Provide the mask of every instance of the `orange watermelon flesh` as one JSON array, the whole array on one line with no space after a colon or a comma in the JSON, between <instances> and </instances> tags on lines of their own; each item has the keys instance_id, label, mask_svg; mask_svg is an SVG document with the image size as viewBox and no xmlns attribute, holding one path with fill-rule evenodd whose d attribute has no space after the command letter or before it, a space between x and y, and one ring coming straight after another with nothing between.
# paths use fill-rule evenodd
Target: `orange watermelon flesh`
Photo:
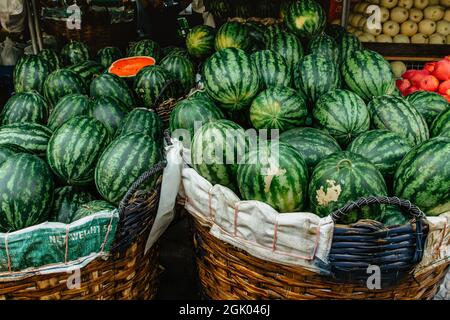
<instances>
[{"instance_id":1,"label":"orange watermelon flesh","mask_svg":"<svg viewBox=\"0 0 450 320\"><path fill-rule=\"evenodd\" d=\"M114 74L120 77L133 77L143 68L147 66L154 65L156 62L154 58L145 56L137 56L135 57L129 57L117 60L112 64L108 70L109 73Z\"/></svg>"}]
</instances>

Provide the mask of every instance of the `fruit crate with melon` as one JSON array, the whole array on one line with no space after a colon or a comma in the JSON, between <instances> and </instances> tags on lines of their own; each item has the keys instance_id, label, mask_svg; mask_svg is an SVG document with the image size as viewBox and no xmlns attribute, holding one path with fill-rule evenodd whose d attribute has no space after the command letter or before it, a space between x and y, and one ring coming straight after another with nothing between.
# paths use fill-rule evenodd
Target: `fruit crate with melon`
<instances>
[{"instance_id":1,"label":"fruit crate with melon","mask_svg":"<svg viewBox=\"0 0 450 320\"><path fill-rule=\"evenodd\" d=\"M356 3L351 9L347 22L347 30L355 35L364 43L367 48L378 51L390 60L394 60L400 57L410 60L436 60L450 53L450 3L446 0L371 0Z\"/></svg>"},{"instance_id":2,"label":"fruit crate with melon","mask_svg":"<svg viewBox=\"0 0 450 320\"><path fill-rule=\"evenodd\" d=\"M424 274L412 279L410 273L421 261L421 252L434 245L448 247L448 230L440 229L446 241L435 243L433 221L449 219L450 145L447 114L450 106L446 101L438 106L432 101L421 103L403 97L396 85L392 67L381 54L364 48L359 38L337 25L327 25L324 9L314 0L293 1L287 6L283 23L269 26L236 21L224 23L219 29L194 27L187 36L187 52L201 63L200 75L204 90L196 91L176 104L169 121L172 138L185 146L186 166L183 170L180 197L184 197L186 210L191 214L200 280L206 296L216 299L432 299L448 268L450 257L446 256ZM328 258L335 277L327 277L288 263L274 261L281 239L290 235L281 233L281 220L294 219L330 219L334 221L334 233ZM371 262L383 264L383 275L394 282L381 290L370 290L361 285L360 272ZM247 140L246 130L279 130L279 140L257 143L267 139ZM263 242L247 242L261 234L270 245L265 256L257 248ZM254 159L255 163L239 163L234 157L239 154L244 159ZM271 154L271 145L279 145L279 154ZM405 248L401 243L401 238L412 240ZM230 139L236 142L231 148L225 145ZM268 216L270 228L261 222ZM273 157L279 161L257 161ZM294 241L299 249L303 243Z\"/></svg>"}]
</instances>

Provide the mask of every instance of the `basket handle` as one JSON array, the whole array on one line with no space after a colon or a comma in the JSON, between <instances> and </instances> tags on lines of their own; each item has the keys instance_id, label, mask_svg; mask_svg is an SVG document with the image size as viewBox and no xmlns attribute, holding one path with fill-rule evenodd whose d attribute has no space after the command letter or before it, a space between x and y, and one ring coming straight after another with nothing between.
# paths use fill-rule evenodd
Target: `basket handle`
<instances>
[{"instance_id":1,"label":"basket handle","mask_svg":"<svg viewBox=\"0 0 450 320\"><path fill-rule=\"evenodd\" d=\"M170 79L169 81L165 83L165 84L156 98L153 105L153 109L156 109L160 102L163 102L161 101L160 101L164 96L166 92L173 84L178 83L179 83L179 80L175 79Z\"/></svg>"},{"instance_id":2,"label":"basket handle","mask_svg":"<svg viewBox=\"0 0 450 320\"><path fill-rule=\"evenodd\" d=\"M349 202L339 209L338 209L330 214L333 221L336 222L349 213L354 210L366 206L375 204L379 204L396 205L401 209L405 209L410 215L416 218L422 219L425 215L417 206L413 205L410 201L401 199L397 197L377 196L371 196L358 199L359 200Z\"/></svg>"}]
</instances>

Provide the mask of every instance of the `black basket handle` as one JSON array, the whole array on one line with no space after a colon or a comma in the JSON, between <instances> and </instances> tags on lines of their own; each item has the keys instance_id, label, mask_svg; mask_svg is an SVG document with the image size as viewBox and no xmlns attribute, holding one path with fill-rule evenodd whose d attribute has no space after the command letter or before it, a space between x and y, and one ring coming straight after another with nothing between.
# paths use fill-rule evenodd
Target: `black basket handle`
<instances>
[{"instance_id":1,"label":"black basket handle","mask_svg":"<svg viewBox=\"0 0 450 320\"><path fill-rule=\"evenodd\" d=\"M164 102L163 101L159 101L165 96L166 92L172 85L181 82L177 79L170 79L169 81L165 83L165 84L156 98L153 104L153 109L156 109L160 103Z\"/></svg>"},{"instance_id":2,"label":"black basket handle","mask_svg":"<svg viewBox=\"0 0 450 320\"><path fill-rule=\"evenodd\" d=\"M165 129L163 133L165 142L168 146L171 146L173 144L171 140L171 135L169 130L167 129Z\"/></svg>"},{"instance_id":3,"label":"black basket handle","mask_svg":"<svg viewBox=\"0 0 450 320\"><path fill-rule=\"evenodd\" d=\"M415 218L416 229L415 232L416 240L416 244L415 251L413 259L413 263L417 263L422 259L423 251L423 247L422 247L424 235L423 230L423 219L426 215L417 206L413 205L410 201L395 197L379 196L377 197L373 196L362 198L355 201L351 201L346 204L341 208L335 211L330 214L334 223L352 211L361 207L375 204L379 204L394 205L408 212L411 216Z\"/></svg>"}]
</instances>

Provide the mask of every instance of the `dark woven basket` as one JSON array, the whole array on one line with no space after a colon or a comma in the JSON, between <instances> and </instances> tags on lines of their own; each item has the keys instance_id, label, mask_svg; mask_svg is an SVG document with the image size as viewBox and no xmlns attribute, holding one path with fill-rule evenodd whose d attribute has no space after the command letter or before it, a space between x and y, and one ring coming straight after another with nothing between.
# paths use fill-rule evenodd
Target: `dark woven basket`
<instances>
[{"instance_id":1,"label":"dark woven basket","mask_svg":"<svg viewBox=\"0 0 450 320\"><path fill-rule=\"evenodd\" d=\"M163 126L166 130L169 126L170 115L172 111L177 103L185 98L185 96L179 97L180 98L171 97L170 90L173 90L173 86L177 84L179 80L171 79L165 85L155 100L153 107L155 111L160 117L163 123Z\"/></svg>"},{"instance_id":2,"label":"dark woven basket","mask_svg":"<svg viewBox=\"0 0 450 320\"><path fill-rule=\"evenodd\" d=\"M159 246L157 243L145 254L146 242L156 216L159 202L162 172L166 164L165 159L137 179L122 200L119 206L119 220L116 235L108 259L100 257L92 261L80 270L81 277L80 288L74 289L68 288L66 284L70 275L66 271L48 274L41 274L37 272L27 272L13 281L0 278L0 299L37 300L47 300L51 299L66 300L70 299L83 300L114 300L153 299L156 295L157 288L160 271L159 266ZM145 193L139 192L141 185L151 178L158 180L153 189Z\"/></svg>"}]
</instances>

